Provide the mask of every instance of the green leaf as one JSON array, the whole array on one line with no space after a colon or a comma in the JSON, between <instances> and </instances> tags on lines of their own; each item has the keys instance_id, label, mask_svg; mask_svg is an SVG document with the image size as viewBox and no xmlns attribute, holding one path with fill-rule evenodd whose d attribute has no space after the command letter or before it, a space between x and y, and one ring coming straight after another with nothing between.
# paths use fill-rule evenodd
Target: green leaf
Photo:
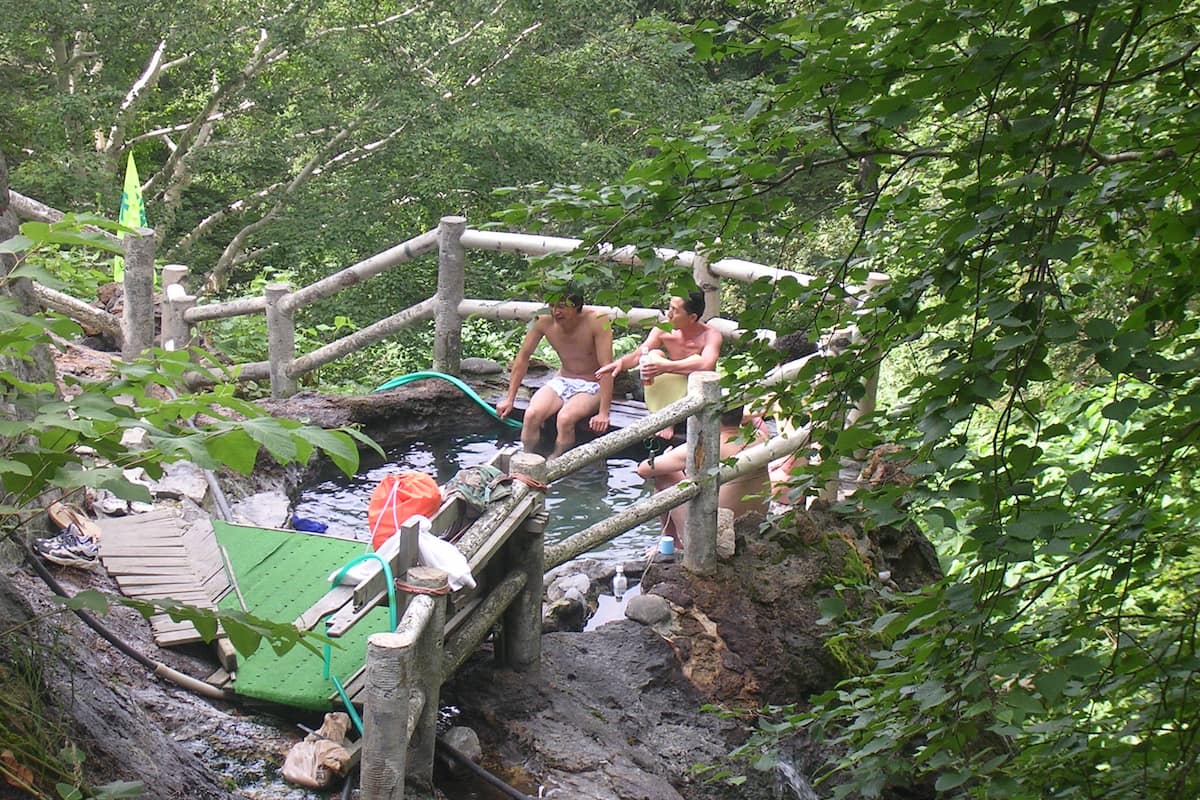
<instances>
[{"instance_id":1,"label":"green leaf","mask_svg":"<svg viewBox=\"0 0 1200 800\"><path fill-rule=\"evenodd\" d=\"M302 434L309 442L323 451L343 473L349 476L357 473L359 462L359 454L358 449L351 437L343 432L332 431L311 427L304 428Z\"/></svg>"},{"instance_id":2,"label":"green leaf","mask_svg":"<svg viewBox=\"0 0 1200 800\"><path fill-rule=\"evenodd\" d=\"M1125 474L1138 472L1140 468L1139 462L1131 456L1123 454L1119 454L1104 458L1097 462L1096 467L1097 472L1112 474Z\"/></svg>"},{"instance_id":3,"label":"green leaf","mask_svg":"<svg viewBox=\"0 0 1200 800\"><path fill-rule=\"evenodd\" d=\"M29 466L22 462L5 459L0 458L0 472L9 472L26 477L32 477L32 472Z\"/></svg>"},{"instance_id":4,"label":"green leaf","mask_svg":"<svg viewBox=\"0 0 1200 800\"><path fill-rule=\"evenodd\" d=\"M1101 669L1100 662L1093 657L1085 655L1078 655L1068 658L1065 667L1073 676L1081 678L1087 678L1095 675L1099 673Z\"/></svg>"},{"instance_id":5,"label":"green leaf","mask_svg":"<svg viewBox=\"0 0 1200 800\"><path fill-rule=\"evenodd\" d=\"M7 253L14 254L23 252L31 248L35 243L31 238L21 235L16 235L0 243L0 253Z\"/></svg>"},{"instance_id":6,"label":"green leaf","mask_svg":"<svg viewBox=\"0 0 1200 800\"><path fill-rule=\"evenodd\" d=\"M84 610L99 615L105 614L109 609L109 600L107 595L95 589L87 589L78 592L69 598L65 598L55 595L50 599L72 610Z\"/></svg>"},{"instance_id":7,"label":"green leaf","mask_svg":"<svg viewBox=\"0 0 1200 800\"><path fill-rule=\"evenodd\" d=\"M226 619L224 623L224 630L230 641L239 654L246 656L253 654L258 648L263 637L256 631L236 620Z\"/></svg>"},{"instance_id":8,"label":"green leaf","mask_svg":"<svg viewBox=\"0 0 1200 800\"><path fill-rule=\"evenodd\" d=\"M207 438L204 443L207 452L216 460L243 474L250 474L255 464L259 447L246 431L239 429L231 429Z\"/></svg>"},{"instance_id":9,"label":"green leaf","mask_svg":"<svg viewBox=\"0 0 1200 800\"><path fill-rule=\"evenodd\" d=\"M1040 692L1049 703L1054 703L1061 697L1070 675L1065 669L1055 669L1035 676L1034 682Z\"/></svg>"},{"instance_id":10,"label":"green leaf","mask_svg":"<svg viewBox=\"0 0 1200 800\"><path fill-rule=\"evenodd\" d=\"M1007 461L1014 478L1020 478L1026 476L1035 462L1044 453L1040 447L1032 447L1019 443L1011 447L1007 455Z\"/></svg>"},{"instance_id":11,"label":"green leaf","mask_svg":"<svg viewBox=\"0 0 1200 800\"><path fill-rule=\"evenodd\" d=\"M1139 401L1135 398L1127 398L1122 400L1113 402L1106 405L1102 410L1102 415L1104 418L1116 421L1125 421L1139 407Z\"/></svg>"},{"instance_id":12,"label":"green leaf","mask_svg":"<svg viewBox=\"0 0 1200 800\"><path fill-rule=\"evenodd\" d=\"M282 464L286 464L294 462L297 456L297 446L290 432L279 420L269 417L246 420L241 427L254 441L265 447L275 460Z\"/></svg>"},{"instance_id":13,"label":"green leaf","mask_svg":"<svg viewBox=\"0 0 1200 800\"><path fill-rule=\"evenodd\" d=\"M958 771L954 772L946 772L939 775L935 782L935 790L939 792L946 792L958 787L968 780L971 776L970 772L966 771Z\"/></svg>"},{"instance_id":14,"label":"green leaf","mask_svg":"<svg viewBox=\"0 0 1200 800\"><path fill-rule=\"evenodd\" d=\"M145 792L144 783L136 781L115 781L94 788L94 800L118 800L122 798L141 798Z\"/></svg>"},{"instance_id":15,"label":"green leaf","mask_svg":"<svg viewBox=\"0 0 1200 800\"><path fill-rule=\"evenodd\" d=\"M62 800L83 800L84 795L78 788L65 783L60 782L55 784L55 788Z\"/></svg>"},{"instance_id":16,"label":"green leaf","mask_svg":"<svg viewBox=\"0 0 1200 800\"><path fill-rule=\"evenodd\" d=\"M846 609L845 601L841 597L835 596L822 598L818 603L818 609L822 615L817 624L828 624L845 613Z\"/></svg>"}]
</instances>

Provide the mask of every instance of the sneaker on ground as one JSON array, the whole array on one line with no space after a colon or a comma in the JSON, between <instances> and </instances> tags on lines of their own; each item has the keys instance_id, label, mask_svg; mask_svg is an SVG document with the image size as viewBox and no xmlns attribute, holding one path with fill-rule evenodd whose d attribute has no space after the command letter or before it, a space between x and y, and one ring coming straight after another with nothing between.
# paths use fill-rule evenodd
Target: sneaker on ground
<instances>
[{"instance_id":1,"label":"sneaker on ground","mask_svg":"<svg viewBox=\"0 0 1200 800\"><path fill-rule=\"evenodd\" d=\"M98 563L99 543L92 538L82 536L77 525L71 524L59 536L34 540L33 545L34 551L45 560L62 565L89 568Z\"/></svg>"}]
</instances>

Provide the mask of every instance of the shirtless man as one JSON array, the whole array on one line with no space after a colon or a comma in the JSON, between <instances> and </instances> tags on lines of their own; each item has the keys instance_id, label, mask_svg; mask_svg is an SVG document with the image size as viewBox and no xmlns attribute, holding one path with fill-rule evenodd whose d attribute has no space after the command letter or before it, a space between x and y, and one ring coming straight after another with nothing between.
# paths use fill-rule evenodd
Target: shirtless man
<instances>
[{"instance_id":1,"label":"shirtless man","mask_svg":"<svg viewBox=\"0 0 1200 800\"><path fill-rule=\"evenodd\" d=\"M612 359L612 333L607 319L583 307L582 296L571 295L551 305L551 314L539 316L530 327L512 366L507 397L496 404L498 415L502 420L511 413L518 389L527 372L532 354L544 336L559 355L561 370L533 395L524 416L521 438L526 452L534 452L540 442L542 425L551 416L557 414L557 436L551 458L556 458L575 444L575 424L591 415L588 427L597 434L607 432L613 391L612 375L598 376L598 366Z\"/></svg>"},{"instance_id":2,"label":"shirtless man","mask_svg":"<svg viewBox=\"0 0 1200 800\"><path fill-rule=\"evenodd\" d=\"M721 334L714 328L700 321L704 308L704 295L698 291L692 291L686 299L680 296L671 297L667 312L668 329L656 327L650 332L642 347L602 366L595 373L596 378L606 377L613 379L623 371L640 364L641 377L646 390L646 406L651 413L683 397L687 390L686 377L690 372L715 370L722 341ZM674 433L670 427L658 433L662 438L670 439Z\"/></svg>"},{"instance_id":3,"label":"shirtless man","mask_svg":"<svg viewBox=\"0 0 1200 800\"><path fill-rule=\"evenodd\" d=\"M765 465L729 482L722 483L719 488L718 507L732 509L735 519L749 511L767 512L771 483ZM687 446L680 445L653 459L641 461L637 469L639 476L654 479L656 491L661 491L684 480L687 455ZM745 449L766 440L766 434L757 428L753 432L753 438L748 443L742 431L744 409L740 405L722 412L720 419L720 457L722 461L737 455ZM678 549L687 546L682 538L686 519L686 504L673 509L663 517L663 534L672 536Z\"/></svg>"}]
</instances>

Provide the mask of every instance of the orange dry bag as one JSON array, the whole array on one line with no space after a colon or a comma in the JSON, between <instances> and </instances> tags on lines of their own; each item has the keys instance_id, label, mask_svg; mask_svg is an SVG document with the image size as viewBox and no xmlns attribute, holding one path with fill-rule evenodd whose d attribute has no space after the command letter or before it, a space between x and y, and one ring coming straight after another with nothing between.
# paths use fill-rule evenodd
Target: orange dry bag
<instances>
[{"instance_id":1,"label":"orange dry bag","mask_svg":"<svg viewBox=\"0 0 1200 800\"><path fill-rule=\"evenodd\" d=\"M432 517L441 504L441 493L435 480L423 472L410 471L384 477L373 492L368 506L368 517L372 550L377 551L400 527L410 516L417 515Z\"/></svg>"}]
</instances>

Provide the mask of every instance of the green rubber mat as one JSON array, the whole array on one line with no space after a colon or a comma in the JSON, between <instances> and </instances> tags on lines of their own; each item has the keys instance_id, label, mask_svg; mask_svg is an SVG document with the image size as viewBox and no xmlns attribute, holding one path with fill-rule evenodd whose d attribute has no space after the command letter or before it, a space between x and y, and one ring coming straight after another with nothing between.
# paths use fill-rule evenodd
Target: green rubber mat
<instances>
[{"instance_id":1,"label":"green rubber mat","mask_svg":"<svg viewBox=\"0 0 1200 800\"><path fill-rule=\"evenodd\" d=\"M218 541L224 547L250 614L266 619L290 623L318 601L330 587L327 576L366 551L366 543L309 533L242 526L212 520ZM240 657L232 689L240 695L311 710L330 709L329 697L335 692L332 682L323 675L323 658L298 645L280 657L265 640L252 656ZM367 636L388 628L388 609L380 606L337 641L342 646L332 648L331 673L344 683L365 663ZM241 609L236 593L230 592L220 603L222 610L236 611Z\"/></svg>"}]
</instances>

